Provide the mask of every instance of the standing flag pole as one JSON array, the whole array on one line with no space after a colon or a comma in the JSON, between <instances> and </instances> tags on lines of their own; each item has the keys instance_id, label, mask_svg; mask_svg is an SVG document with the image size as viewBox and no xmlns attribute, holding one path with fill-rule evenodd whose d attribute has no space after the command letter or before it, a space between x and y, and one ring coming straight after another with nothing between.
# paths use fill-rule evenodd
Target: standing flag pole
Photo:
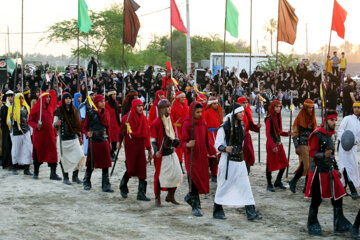
<instances>
[{"instance_id":1,"label":"standing flag pole","mask_svg":"<svg viewBox=\"0 0 360 240\"><path fill-rule=\"evenodd\" d=\"M125 39L124 41L125 35L125 4L125 0L124 0L123 13L123 31L122 48L122 68L123 86L122 95L122 99L125 99L126 91L126 87L125 72Z\"/></svg>"},{"instance_id":2,"label":"standing flag pole","mask_svg":"<svg viewBox=\"0 0 360 240\"><path fill-rule=\"evenodd\" d=\"M294 108L293 103L293 91L291 91L291 95L290 102L291 100L290 107L290 134L292 130L292 117ZM289 136L288 156L288 161L290 164L290 159L291 143L291 133ZM288 175L289 165L286 169L286 178L288 178Z\"/></svg>"},{"instance_id":3,"label":"standing flag pole","mask_svg":"<svg viewBox=\"0 0 360 240\"><path fill-rule=\"evenodd\" d=\"M187 18L187 29L188 33L186 37L187 53L187 74L189 75L191 72L191 46L190 29L190 15L189 4L189 0L186 0L186 4Z\"/></svg>"},{"instance_id":4,"label":"standing flag pole","mask_svg":"<svg viewBox=\"0 0 360 240\"><path fill-rule=\"evenodd\" d=\"M280 0L278 2L278 14L277 29L277 34L276 49L276 55L275 68L275 72L277 71L278 59L278 50L279 34L279 24L280 8Z\"/></svg>"},{"instance_id":5,"label":"standing flag pole","mask_svg":"<svg viewBox=\"0 0 360 240\"><path fill-rule=\"evenodd\" d=\"M334 0L333 7L332 20L330 30L329 42L327 55L330 56L330 52L331 42L332 32L333 28L332 27L334 19L334 15L335 5L336 0ZM324 69L327 69L327 65L326 68Z\"/></svg>"},{"instance_id":6,"label":"standing flag pole","mask_svg":"<svg viewBox=\"0 0 360 240\"><path fill-rule=\"evenodd\" d=\"M173 78L172 64L173 58L173 41L172 24L172 6L171 1L173 0L170 0L170 67L171 81Z\"/></svg>"},{"instance_id":7,"label":"standing flag pole","mask_svg":"<svg viewBox=\"0 0 360 240\"><path fill-rule=\"evenodd\" d=\"M24 66L23 49L23 36L24 30L23 32L24 24L24 0L22 0L22 15L21 32L21 63L22 65L21 72L22 70L21 74L22 78L21 76L21 86L22 92L24 92L23 79L24 79L23 74L24 76Z\"/></svg>"},{"instance_id":8,"label":"standing flag pole","mask_svg":"<svg viewBox=\"0 0 360 240\"><path fill-rule=\"evenodd\" d=\"M249 95L247 96L250 96L251 95L250 80L252 66L251 62L252 56L252 0L250 0L250 47L249 68L248 81L249 91Z\"/></svg>"},{"instance_id":9,"label":"standing flag pole","mask_svg":"<svg viewBox=\"0 0 360 240\"><path fill-rule=\"evenodd\" d=\"M223 64L222 68L223 72L223 75L221 75L223 78L224 84L226 80L225 71L225 66L226 44L226 32L227 16L227 10L228 0L225 0L225 19L224 26L225 24L224 31L224 36L223 53ZM221 71L220 72L221 74Z\"/></svg>"}]
</instances>

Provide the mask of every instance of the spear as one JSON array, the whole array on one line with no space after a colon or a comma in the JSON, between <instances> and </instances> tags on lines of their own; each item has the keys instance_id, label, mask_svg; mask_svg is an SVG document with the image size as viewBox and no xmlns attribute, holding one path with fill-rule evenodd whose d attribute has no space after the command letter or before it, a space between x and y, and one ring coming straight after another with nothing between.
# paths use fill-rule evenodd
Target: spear
<instances>
[{"instance_id":1,"label":"spear","mask_svg":"<svg viewBox=\"0 0 360 240\"><path fill-rule=\"evenodd\" d=\"M262 103L262 101L260 97L260 89L259 80L258 82L258 88L259 92L258 101L258 123L260 123L261 119ZM258 161L260 164L261 160L261 153L260 149L261 141L260 129L259 127L258 136Z\"/></svg>"},{"instance_id":2,"label":"spear","mask_svg":"<svg viewBox=\"0 0 360 240\"><path fill-rule=\"evenodd\" d=\"M190 153L190 165L189 182L189 192L192 192L192 177L193 163L194 147L192 147ZM194 140L194 133L195 117L194 119L195 113L196 97L196 95L193 91L193 98L192 115L192 123L191 136L191 140ZM192 90L195 91L195 89ZM199 144L201 143L196 143Z\"/></svg>"},{"instance_id":3,"label":"spear","mask_svg":"<svg viewBox=\"0 0 360 240\"><path fill-rule=\"evenodd\" d=\"M292 121L293 105L293 93L291 90L291 94L290 101L291 101L290 106L290 133L292 130ZM291 133L289 136L288 156L288 160L290 164L290 159L291 143ZM286 170L286 178L288 178L288 175L289 165Z\"/></svg>"}]
</instances>

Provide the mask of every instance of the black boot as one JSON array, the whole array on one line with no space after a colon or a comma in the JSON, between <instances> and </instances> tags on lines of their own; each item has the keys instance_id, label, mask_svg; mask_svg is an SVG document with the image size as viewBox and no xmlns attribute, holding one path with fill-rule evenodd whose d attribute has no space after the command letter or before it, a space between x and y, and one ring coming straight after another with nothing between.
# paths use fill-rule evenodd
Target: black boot
<instances>
[{"instance_id":1,"label":"black boot","mask_svg":"<svg viewBox=\"0 0 360 240\"><path fill-rule=\"evenodd\" d=\"M296 186L298 179L295 179L295 176L293 179L289 181L289 187L292 193L296 193Z\"/></svg>"},{"instance_id":2,"label":"black boot","mask_svg":"<svg viewBox=\"0 0 360 240\"><path fill-rule=\"evenodd\" d=\"M255 209L255 206L253 205L246 205L245 208L246 209L247 219L251 221L253 220L257 220L262 219L262 216L258 215L258 214Z\"/></svg>"},{"instance_id":3,"label":"black boot","mask_svg":"<svg viewBox=\"0 0 360 240\"><path fill-rule=\"evenodd\" d=\"M191 196L192 200L191 199L192 203L192 213L194 216L201 217L202 215L200 208L200 199L198 194Z\"/></svg>"},{"instance_id":4,"label":"black boot","mask_svg":"<svg viewBox=\"0 0 360 240\"><path fill-rule=\"evenodd\" d=\"M359 231L360 219L360 210L359 210L353 225L351 230L351 234L352 238L356 239L360 239Z\"/></svg>"},{"instance_id":5,"label":"black boot","mask_svg":"<svg viewBox=\"0 0 360 240\"><path fill-rule=\"evenodd\" d=\"M342 206L340 207L334 207L334 233L342 233L351 231L352 225L345 217L343 214L343 211Z\"/></svg>"},{"instance_id":6,"label":"black boot","mask_svg":"<svg viewBox=\"0 0 360 240\"><path fill-rule=\"evenodd\" d=\"M216 219L226 219L226 218L222 205L221 205L214 203L213 212L213 217Z\"/></svg>"},{"instance_id":7,"label":"black boot","mask_svg":"<svg viewBox=\"0 0 360 240\"><path fill-rule=\"evenodd\" d=\"M72 178L72 182L79 184L83 183L83 181L81 181L78 177L79 170L77 170L73 172Z\"/></svg>"},{"instance_id":8,"label":"black boot","mask_svg":"<svg viewBox=\"0 0 360 240\"><path fill-rule=\"evenodd\" d=\"M147 184L146 180L142 179L139 179L138 192L137 196L137 200L144 201L150 201L150 199L146 197L146 192Z\"/></svg>"},{"instance_id":9,"label":"black boot","mask_svg":"<svg viewBox=\"0 0 360 240\"><path fill-rule=\"evenodd\" d=\"M86 170L84 178L83 185L84 190L90 190L92 188L91 179L92 171L89 166L88 166Z\"/></svg>"},{"instance_id":10,"label":"black boot","mask_svg":"<svg viewBox=\"0 0 360 240\"><path fill-rule=\"evenodd\" d=\"M105 192L114 192L114 191L111 187L111 185L109 179L109 173L105 173L105 175L103 172L102 177L102 191Z\"/></svg>"},{"instance_id":11,"label":"black boot","mask_svg":"<svg viewBox=\"0 0 360 240\"><path fill-rule=\"evenodd\" d=\"M14 175L18 175L17 168L18 170L18 164L13 164L12 169L12 174Z\"/></svg>"},{"instance_id":12,"label":"black boot","mask_svg":"<svg viewBox=\"0 0 360 240\"><path fill-rule=\"evenodd\" d=\"M216 183L217 181L217 176L216 175L212 175L211 178L211 182L212 182Z\"/></svg>"},{"instance_id":13,"label":"black boot","mask_svg":"<svg viewBox=\"0 0 360 240\"><path fill-rule=\"evenodd\" d=\"M34 174L30 172L30 165L24 165L24 175L27 175L30 176Z\"/></svg>"},{"instance_id":14,"label":"black boot","mask_svg":"<svg viewBox=\"0 0 360 240\"><path fill-rule=\"evenodd\" d=\"M63 183L67 185L71 185L71 182L69 181L69 177L68 173L63 173Z\"/></svg>"},{"instance_id":15,"label":"black boot","mask_svg":"<svg viewBox=\"0 0 360 240\"><path fill-rule=\"evenodd\" d=\"M184 201L187 202L191 207L192 205L192 201L191 194L189 193L184 197Z\"/></svg>"},{"instance_id":16,"label":"black boot","mask_svg":"<svg viewBox=\"0 0 360 240\"><path fill-rule=\"evenodd\" d=\"M36 164L34 164L34 172L32 178L34 179L38 179L40 165Z\"/></svg>"},{"instance_id":17,"label":"black boot","mask_svg":"<svg viewBox=\"0 0 360 240\"><path fill-rule=\"evenodd\" d=\"M120 193L123 198L127 198L127 195L129 192L127 185L127 184L129 180L128 176L127 178L127 173L126 171L122 178L120 183L119 190L120 188Z\"/></svg>"},{"instance_id":18,"label":"black boot","mask_svg":"<svg viewBox=\"0 0 360 240\"><path fill-rule=\"evenodd\" d=\"M274 187L277 187L284 190L287 188L282 184L281 180L283 175L283 174L285 170L285 168L280 170L279 170L276 180L274 183Z\"/></svg>"},{"instance_id":19,"label":"black boot","mask_svg":"<svg viewBox=\"0 0 360 240\"><path fill-rule=\"evenodd\" d=\"M322 235L322 232L320 224L317 218L318 211L318 207L316 208L310 206L309 211L308 220L307 224L308 232L310 235Z\"/></svg>"},{"instance_id":20,"label":"black boot","mask_svg":"<svg viewBox=\"0 0 360 240\"><path fill-rule=\"evenodd\" d=\"M54 165L53 165L49 168L51 168L50 179L51 180L55 180L59 181L63 179L57 175L56 172L56 167L58 166Z\"/></svg>"},{"instance_id":21,"label":"black boot","mask_svg":"<svg viewBox=\"0 0 360 240\"><path fill-rule=\"evenodd\" d=\"M271 192L275 192L274 186L272 184L268 184L267 187L267 191Z\"/></svg>"},{"instance_id":22,"label":"black boot","mask_svg":"<svg viewBox=\"0 0 360 240\"><path fill-rule=\"evenodd\" d=\"M351 196L353 200L359 199L360 197L358 194L356 189L352 181L349 181L348 183L350 191L351 191Z\"/></svg>"}]
</instances>

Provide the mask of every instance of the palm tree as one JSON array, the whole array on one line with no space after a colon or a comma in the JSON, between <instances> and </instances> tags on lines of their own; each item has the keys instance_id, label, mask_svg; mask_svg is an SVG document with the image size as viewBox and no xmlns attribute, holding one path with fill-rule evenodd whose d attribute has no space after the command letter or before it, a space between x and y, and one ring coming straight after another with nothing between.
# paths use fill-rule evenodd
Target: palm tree
<instances>
[{"instance_id":1,"label":"palm tree","mask_svg":"<svg viewBox=\"0 0 360 240\"><path fill-rule=\"evenodd\" d=\"M273 18L271 18L268 23L267 21L265 26L264 27L264 31L265 29L266 33L270 35L270 45L271 53L273 53L273 46L272 42L273 38L273 35L277 29L277 20L276 20Z\"/></svg>"}]
</instances>

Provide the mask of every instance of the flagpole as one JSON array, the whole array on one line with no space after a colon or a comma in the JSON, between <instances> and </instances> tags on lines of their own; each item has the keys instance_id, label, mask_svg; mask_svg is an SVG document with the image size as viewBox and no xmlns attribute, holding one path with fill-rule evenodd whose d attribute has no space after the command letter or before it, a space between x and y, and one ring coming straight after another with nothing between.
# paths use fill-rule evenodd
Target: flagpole
<instances>
[{"instance_id":1,"label":"flagpole","mask_svg":"<svg viewBox=\"0 0 360 240\"><path fill-rule=\"evenodd\" d=\"M172 26L172 22L171 24L172 17L171 0L170 1L170 38L171 44L170 49L171 47L170 51L171 49L170 60L171 66L170 70L171 74L171 81L173 77L172 65L173 57L173 41Z\"/></svg>"},{"instance_id":2,"label":"flagpole","mask_svg":"<svg viewBox=\"0 0 360 240\"><path fill-rule=\"evenodd\" d=\"M225 61L226 45L226 26L227 20L226 22L227 10L227 6L228 0L225 0L225 18L224 33L224 39L223 54L223 80L225 84ZM221 75L221 70L220 72L220 77Z\"/></svg>"},{"instance_id":3,"label":"flagpole","mask_svg":"<svg viewBox=\"0 0 360 240\"><path fill-rule=\"evenodd\" d=\"M251 74L251 66L252 50L252 0L250 0L250 52L249 69L248 81L249 91L249 98L251 94L250 81L249 81Z\"/></svg>"},{"instance_id":4,"label":"flagpole","mask_svg":"<svg viewBox=\"0 0 360 240\"><path fill-rule=\"evenodd\" d=\"M80 73L80 63L79 48L79 39L80 31L78 27L77 43L77 88L78 92L80 90L79 86L80 76L79 71Z\"/></svg>"},{"instance_id":5,"label":"flagpole","mask_svg":"<svg viewBox=\"0 0 360 240\"><path fill-rule=\"evenodd\" d=\"M24 72L24 66L23 49L23 34L24 18L24 0L22 0L22 15L21 32L21 60L22 64L21 73L21 84L22 92L24 92L23 86L23 82L24 76L23 78Z\"/></svg>"},{"instance_id":6,"label":"flagpole","mask_svg":"<svg viewBox=\"0 0 360 240\"><path fill-rule=\"evenodd\" d=\"M275 68L275 72L277 71L278 59L278 43L279 27L279 22L280 6L280 0L278 2L278 14L277 29L277 34L276 49L276 57Z\"/></svg>"},{"instance_id":7,"label":"flagpole","mask_svg":"<svg viewBox=\"0 0 360 240\"><path fill-rule=\"evenodd\" d=\"M122 100L126 99L125 98L126 92L126 87L125 70L125 63L124 65L125 57L125 45L124 41L125 33L124 25L125 21L125 0L124 0L123 9L123 31L122 48L122 71L123 83Z\"/></svg>"},{"instance_id":8,"label":"flagpole","mask_svg":"<svg viewBox=\"0 0 360 240\"><path fill-rule=\"evenodd\" d=\"M332 30L332 26L334 11L335 0L334 1L333 6L332 21L331 19L330 34L329 40L328 51L327 56L330 56L330 50L331 42ZM325 66L326 71L327 73L327 66Z\"/></svg>"}]
</instances>

